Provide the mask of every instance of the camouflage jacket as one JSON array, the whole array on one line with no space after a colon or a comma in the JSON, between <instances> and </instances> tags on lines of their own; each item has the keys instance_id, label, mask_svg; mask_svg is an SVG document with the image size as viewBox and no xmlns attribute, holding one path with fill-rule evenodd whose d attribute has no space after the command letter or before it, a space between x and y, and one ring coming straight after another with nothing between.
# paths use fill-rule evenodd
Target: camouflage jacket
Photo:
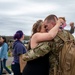
<instances>
[{"instance_id":1,"label":"camouflage jacket","mask_svg":"<svg viewBox=\"0 0 75 75\"><path fill-rule=\"evenodd\" d=\"M71 27L70 30L66 30L65 28L65 30L71 33L72 35L74 32L75 27L74 29L74 27Z\"/></svg>"},{"instance_id":2,"label":"camouflage jacket","mask_svg":"<svg viewBox=\"0 0 75 75\"><path fill-rule=\"evenodd\" d=\"M64 44L63 40L60 39L58 35L59 33L59 35L63 35L66 40L68 40L68 34L70 34L71 36L71 34L63 30L63 31L58 32L57 36L52 40L48 42L43 42L39 44L36 48L32 49L25 54L23 54L23 60L27 61L32 60L45 55L45 54L50 53L49 57L50 63L50 75L54 75L54 67L56 64L57 70L59 66L58 67L59 63L59 52L61 51ZM57 73L56 75L58 75ZM72 37L73 37L73 36L72 35Z\"/></svg>"},{"instance_id":3,"label":"camouflage jacket","mask_svg":"<svg viewBox=\"0 0 75 75\"><path fill-rule=\"evenodd\" d=\"M72 29L68 30L72 35L74 32L74 28L70 28Z\"/></svg>"}]
</instances>

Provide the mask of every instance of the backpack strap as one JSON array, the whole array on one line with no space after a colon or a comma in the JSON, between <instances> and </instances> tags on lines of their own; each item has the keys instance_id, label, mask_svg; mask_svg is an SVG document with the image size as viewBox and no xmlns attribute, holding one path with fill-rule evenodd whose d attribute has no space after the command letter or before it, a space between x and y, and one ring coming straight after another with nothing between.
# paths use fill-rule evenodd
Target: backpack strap
<instances>
[{"instance_id":1,"label":"backpack strap","mask_svg":"<svg viewBox=\"0 0 75 75\"><path fill-rule=\"evenodd\" d=\"M65 43L67 41L62 35L58 34L56 35L63 40Z\"/></svg>"},{"instance_id":2,"label":"backpack strap","mask_svg":"<svg viewBox=\"0 0 75 75\"><path fill-rule=\"evenodd\" d=\"M65 42L73 42L74 41L74 37L67 31L66 31L68 35L68 40L67 40L62 36L64 35L58 34L56 35L63 40Z\"/></svg>"},{"instance_id":3,"label":"backpack strap","mask_svg":"<svg viewBox=\"0 0 75 75\"><path fill-rule=\"evenodd\" d=\"M62 51L60 49L59 56L59 70L58 71L59 75L62 75L62 71L61 64L61 59ZM66 40L61 34L57 34L57 36L63 40L65 43L66 41Z\"/></svg>"}]
</instances>

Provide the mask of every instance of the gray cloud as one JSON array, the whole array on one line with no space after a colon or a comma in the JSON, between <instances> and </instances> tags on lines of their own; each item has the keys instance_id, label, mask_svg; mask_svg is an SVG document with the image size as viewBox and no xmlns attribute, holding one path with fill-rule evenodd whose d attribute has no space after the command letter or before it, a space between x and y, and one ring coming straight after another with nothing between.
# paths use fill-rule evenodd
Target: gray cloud
<instances>
[{"instance_id":1,"label":"gray cloud","mask_svg":"<svg viewBox=\"0 0 75 75\"><path fill-rule=\"evenodd\" d=\"M16 0L7 1L9 0L5 1L7 2L0 2L0 35L14 35L14 33L18 30L23 30L23 31L26 35L30 35L31 33L32 26L34 23L35 22L39 19L45 20L44 19L45 17L50 14L54 14L58 16L59 18L59 16L63 16L66 17L67 23L69 24L72 20L74 23L75 19L75 15L74 17L75 11L75 1L73 0L65 0L67 1L63 0L58 0L60 1L56 0L18 0L20 1ZM68 26L67 28L69 28Z\"/></svg>"},{"instance_id":2,"label":"gray cloud","mask_svg":"<svg viewBox=\"0 0 75 75\"><path fill-rule=\"evenodd\" d=\"M2 11L6 11L15 9L16 5L16 3L0 3L0 10Z\"/></svg>"}]
</instances>

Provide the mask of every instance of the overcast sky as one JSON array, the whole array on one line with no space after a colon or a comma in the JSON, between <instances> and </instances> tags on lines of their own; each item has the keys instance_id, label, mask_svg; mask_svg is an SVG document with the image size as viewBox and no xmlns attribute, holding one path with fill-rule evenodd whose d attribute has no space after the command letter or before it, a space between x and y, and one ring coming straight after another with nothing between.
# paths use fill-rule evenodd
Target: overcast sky
<instances>
[{"instance_id":1,"label":"overcast sky","mask_svg":"<svg viewBox=\"0 0 75 75\"><path fill-rule=\"evenodd\" d=\"M14 34L17 30L21 30L23 31L25 35L31 35L31 32L32 26L36 21L40 19L44 20L45 17L51 14L54 14L58 16L58 17L60 16L64 16L66 18L67 22L68 25L70 22L75 22L75 0L0 0L0 35L14 35ZM66 28L69 29L69 27Z\"/></svg>"}]
</instances>

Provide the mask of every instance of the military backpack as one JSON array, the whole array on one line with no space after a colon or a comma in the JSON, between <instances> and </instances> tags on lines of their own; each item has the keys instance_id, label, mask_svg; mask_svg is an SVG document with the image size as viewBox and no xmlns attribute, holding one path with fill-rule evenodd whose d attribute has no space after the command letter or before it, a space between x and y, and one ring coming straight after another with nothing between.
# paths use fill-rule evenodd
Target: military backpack
<instances>
[{"instance_id":1,"label":"military backpack","mask_svg":"<svg viewBox=\"0 0 75 75\"><path fill-rule=\"evenodd\" d=\"M64 39L62 35L57 35L64 41L64 45L62 49L59 54L59 75L75 75L75 48L74 37L70 35L67 36L69 37L67 41L65 38Z\"/></svg>"}]
</instances>

